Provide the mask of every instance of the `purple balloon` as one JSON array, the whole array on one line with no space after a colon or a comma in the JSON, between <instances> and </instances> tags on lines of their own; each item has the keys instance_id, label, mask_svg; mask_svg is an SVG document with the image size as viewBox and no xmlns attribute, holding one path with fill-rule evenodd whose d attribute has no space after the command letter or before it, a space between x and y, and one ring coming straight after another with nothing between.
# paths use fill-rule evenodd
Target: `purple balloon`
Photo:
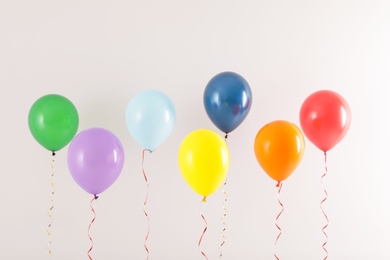
<instances>
[{"instance_id":1,"label":"purple balloon","mask_svg":"<svg viewBox=\"0 0 390 260\"><path fill-rule=\"evenodd\" d=\"M81 132L74 138L69 147L67 161L68 159L68 167L71 174L76 183L87 192L94 195L100 194L112 185L118 178L122 170L124 162L124 151L121 142L114 134L107 130L100 128L91 128Z\"/></svg>"}]
</instances>

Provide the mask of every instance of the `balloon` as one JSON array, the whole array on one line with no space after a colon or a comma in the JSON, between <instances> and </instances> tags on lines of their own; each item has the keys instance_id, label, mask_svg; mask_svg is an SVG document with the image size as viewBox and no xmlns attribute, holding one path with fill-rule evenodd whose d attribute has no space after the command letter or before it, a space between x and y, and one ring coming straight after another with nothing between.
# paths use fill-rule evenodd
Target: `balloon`
<instances>
[{"instance_id":1,"label":"balloon","mask_svg":"<svg viewBox=\"0 0 390 260\"><path fill-rule=\"evenodd\" d=\"M326 152L333 148L336 144L340 142L346 134L350 126L351 120L351 113L349 105L342 96L335 92L327 90L321 90L314 93L307 97L303 103L300 110L300 124L304 133L309 140L322 151Z\"/></svg>"},{"instance_id":2,"label":"balloon","mask_svg":"<svg viewBox=\"0 0 390 260\"><path fill-rule=\"evenodd\" d=\"M124 162L124 151L121 142L114 134L107 130L100 128L91 128L81 132L74 138L69 147L68 152L68 167L72 177L79 186L87 192L94 195L100 194L113 184L119 176L122 170Z\"/></svg>"},{"instance_id":3,"label":"balloon","mask_svg":"<svg viewBox=\"0 0 390 260\"><path fill-rule=\"evenodd\" d=\"M50 94L42 97L35 101L30 110L28 116L28 124L31 133L37 142L50 151L57 151L63 148L70 142L77 132L78 128L79 120L78 112L72 102L63 96L55 94Z\"/></svg>"},{"instance_id":4,"label":"balloon","mask_svg":"<svg viewBox=\"0 0 390 260\"><path fill-rule=\"evenodd\" d=\"M147 90L139 93L131 99L127 107L126 116L126 121L128 129L133 138L145 149L152 151L162 143L170 134L174 126L176 118L176 113L174 105L168 97L162 92L155 90Z\"/></svg>"},{"instance_id":5,"label":"balloon","mask_svg":"<svg viewBox=\"0 0 390 260\"><path fill-rule=\"evenodd\" d=\"M229 133L239 126L244 121L250 110L252 102L252 95L250 87L246 80L241 76L233 72L223 72L213 77L208 83L204 92L204 106L208 116L214 124L216 126L225 133Z\"/></svg>"},{"instance_id":6,"label":"balloon","mask_svg":"<svg viewBox=\"0 0 390 260\"><path fill-rule=\"evenodd\" d=\"M216 133L210 130L204 129L200 129L192 132L185 137L180 146L178 154L178 162L181 173L185 180L192 189L199 194L205 197L215 192L222 183L226 176L229 167L230 159L228 148L226 142Z\"/></svg>"},{"instance_id":7,"label":"balloon","mask_svg":"<svg viewBox=\"0 0 390 260\"><path fill-rule=\"evenodd\" d=\"M303 135L297 126L287 121L279 120L267 124L260 129L255 139L254 146L254 150L257 160L260 165L268 175L279 183L289 177L299 164L303 156L305 147L305 143Z\"/></svg>"}]
</instances>

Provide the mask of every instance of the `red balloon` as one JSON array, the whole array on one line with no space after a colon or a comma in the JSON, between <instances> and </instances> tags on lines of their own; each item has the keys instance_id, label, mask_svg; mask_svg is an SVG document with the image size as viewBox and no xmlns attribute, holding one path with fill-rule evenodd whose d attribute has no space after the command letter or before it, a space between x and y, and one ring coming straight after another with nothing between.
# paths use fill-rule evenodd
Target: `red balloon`
<instances>
[{"instance_id":1,"label":"red balloon","mask_svg":"<svg viewBox=\"0 0 390 260\"><path fill-rule=\"evenodd\" d=\"M321 150L325 152L333 148L336 144L340 142L346 134L350 126L351 120L351 113L349 105L343 97L337 93L329 90L321 90L314 93L307 97L303 103L300 110L300 123L302 130L308 139Z\"/></svg>"}]
</instances>

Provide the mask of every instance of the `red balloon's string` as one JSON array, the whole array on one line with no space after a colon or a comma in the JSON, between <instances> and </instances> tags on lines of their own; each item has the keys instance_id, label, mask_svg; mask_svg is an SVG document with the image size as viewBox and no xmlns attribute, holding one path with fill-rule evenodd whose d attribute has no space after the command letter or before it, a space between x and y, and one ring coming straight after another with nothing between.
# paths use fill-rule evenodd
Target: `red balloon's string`
<instances>
[{"instance_id":1,"label":"red balloon's string","mask_svg":"<svg viewBox=\"0 0 390 260\"><path fill-rule=\"evenodd\" d=\"M96 217L96 213L92 205L93 202L98 199L98 196L96 195L95 194L93 198L90 202L90 207L94 215L94 216L89 225L88 230L88 236L91 242L91 246L87 253L88 256L90 260L92 260L92 258L90 254L92 250L94 245L93 240L90 234L90 230L92 225L95 221Z\"/></svg>"},{"instance_id":2,"label":"red balloon's string","mask_svg":"<svg viewBox=\"0 0 390 260\"><path fill-rule=\"evenodd\" d=\"M279 235L278 233L277 237L275 241L274 248L274 255L277 260L279 260L279 258L276 254L276 247L279 239L282 233L282 229L279 227L278 222L277 224L279 218L283 212L284 211L284 207L280 200L280 193L282 188L282 184L281 182L277 182L279 183L275 186L279 187L277 195L277 198L279 203L282 208L278 215L277 216L275 220L275 224L278 230L279 230Z\"/></svg>"},{"instance_id":3,"label":"red balloon's string","mask_svg":"<svg viewBox=\"0 0 390 260\"><path fill-rule=\"evenodd\" d=\"M325 231L329 224L329 220L322 206L323 203L327 200L328 196L328 194L323 182L324 177L326 176L328 171L327 164L327 154L328 153L324 152L324 153L325 173L322 175L321 180L321 184L325 195L324 199L320 202L320 207L323 214L326 220L326 224L322 229L322 231L325 236L325 241L322 245L323 250L325 251L326 255L324 259L325 260L328 258L328 252L325 246L327 246L326 245L328 241L328 237Z\"/></svg>"},{"instance_id":4,"label":"red balloon's string","mask_svg":"<svg viewBox=\"0 0 390 260\"><path fill-rule=\"evenodd\" d=\"M202 212L202 203L206 202L206 197L205 197L201 200L200 205L200 215L202 218L205 224L205 227L200 238L198 243L198 247L200 252L205 258L207 260L208 260L208 258L206 254L202 251L201 247L201 243L204 236L208 228L208 226L207 221Z\"/></svg>"},{"instance_id":5,"label":"red balloon's string","mask_svg":"<svg viewBox=\"0 0 390 260\"><path fill-rule=\"evenodd\" d=\"M147 242L150 232L150 219L148 214L146 211L146 205L148 201L149 193L149 184L148 179L146 173L144 169L144 164L145 152L147 151L151 152L150 150L146 149L144 149L142 153L142 170L143 174L146 184L146 195L145 200L143 204L143 210L144 214L147 219L148 224L148 228L146 236L144 242L144 247L147 253L147 255L146 259L149 259L149 250L147 246Z\"/></svg>"}]
</instances>

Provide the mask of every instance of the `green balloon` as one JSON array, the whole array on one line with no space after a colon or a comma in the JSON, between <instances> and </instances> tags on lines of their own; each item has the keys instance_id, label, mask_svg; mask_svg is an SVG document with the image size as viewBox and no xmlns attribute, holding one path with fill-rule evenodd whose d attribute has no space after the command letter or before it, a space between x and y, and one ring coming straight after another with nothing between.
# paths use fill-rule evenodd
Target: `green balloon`
<instances>
[{"instance_id":1,"label":"green balloon","mask_svg":"<svg viewBox=\"0 0 390 260\"><path fill-rule=\"evenodd\" d=\"M59 150L66 146L73 138L77 132L79 121L78 112L72 102L63 96L55 94L49 94L51 95L46 95L36 100L30 109L28 119L29 128L31 133L38 143L50 151L54 152Z\"/></svg>"}]
</instances>

